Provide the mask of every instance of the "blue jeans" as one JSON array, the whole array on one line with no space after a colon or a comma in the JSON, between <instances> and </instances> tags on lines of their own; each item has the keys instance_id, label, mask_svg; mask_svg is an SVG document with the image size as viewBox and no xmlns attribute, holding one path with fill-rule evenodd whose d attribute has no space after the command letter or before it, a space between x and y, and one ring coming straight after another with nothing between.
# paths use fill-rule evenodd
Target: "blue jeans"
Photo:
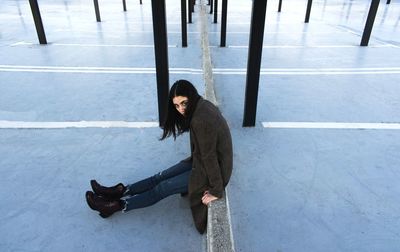
<instances>
[{"instance_id":1,"label":"blue jeans","mask_svg":"<svg viewBox=\"0 0 400 252\"><path fill-rule=\"evenodd\" d=\"M124 211L128 211L134 209L146 207L152 205L165 198L171 195L180 193L184 194L188 192L188 187L189 179L192 167L192 162L185 162L181 161L181 162L155 175L148 178L127 186L127 190L124 195L124 199L126 203Z\"/></svg>"}]
</instances>

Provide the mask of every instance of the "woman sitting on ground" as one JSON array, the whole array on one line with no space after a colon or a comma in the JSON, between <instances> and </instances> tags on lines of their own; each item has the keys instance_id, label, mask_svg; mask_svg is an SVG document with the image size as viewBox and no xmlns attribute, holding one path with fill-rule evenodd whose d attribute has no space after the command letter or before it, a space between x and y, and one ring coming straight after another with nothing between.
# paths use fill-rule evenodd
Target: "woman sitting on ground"
<instances>
[{"instance_id":1,"label":"woman sitting on ground","mask_svg":"<svg viewBox=\"0 0 400 252\"><path fill-rule=\"evenodd\" d=\"M188 194L193 217L197 230L203 234L207 225L207 207L210 202L222 197L224 189L228 183L232 172L233 159L231 134L227 123L216 106L201 97L193 85L188 80L178 80L171 88L169 94L167 117L163 127L163 133L161 140L171 136L175 138L189 130L190 134L191 156L175 165L153 176L135 183L125 185L120 183L112 187L105 187L92 180L91 185L93 191L86 192L86 199L90 208L100 212L101 217L106 218L119 211L125 212L134 209L146 207L154 204L162 199L174 194Z\"/></svg>"}]
</instances>

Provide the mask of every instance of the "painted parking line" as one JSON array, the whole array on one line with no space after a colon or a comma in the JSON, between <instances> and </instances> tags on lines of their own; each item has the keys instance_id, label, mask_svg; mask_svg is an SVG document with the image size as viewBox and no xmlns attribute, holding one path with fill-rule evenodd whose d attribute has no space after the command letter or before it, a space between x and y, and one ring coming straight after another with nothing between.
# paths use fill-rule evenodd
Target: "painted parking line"
<instances>
[{"instance_id":1,"label":"painted parking line","mask_svg":"<svg viewBox=\"0 0 400 252\"><path fill-rule=\"evenodd\" d=\"M271 45L263 46L263 48L270 49L270 48L281 49L279 48L286 49L296 49L317 48L360 48L360 46L358 45ZM400 47L392 44L383 44L379 45L369 45L370 48L400 48ZM247 49L249 45L231 45L227 48L232 48ZM217 46L210 46L213 47L219 47Z\"/></svg>"},{"instance_id":2,"label":"painted parking line","mask_svg":"<svg viewBox=\"0 0 400 252\"><path fill-rule=\"evenodd\" d=\"M383 67L379 68L272 68L268 69L264 68L260 70L260 75L365 75L388 74L400 74L400 67ZM230 69L226 68L213 68L213 74L226 75L247 75L247 69L243 68L234 68Z\"/></svg>"},{"instance_id":3,"label":"painted parking line","mask_svg":"<svg viewBox=\"0 0 400 252\"><path fill-rule=\"evenodd\" d=\"M49 121L45 122L11 121L0 121L0 129L55 129L78 128L159 128L159 122L139 122L117 121L81 121L59 122L51 122ZM300 129L363 129L386 130L400 130L400 123L356 123L334 122L262 122L263 128Z\"/></svg>"},{"instance_id":4,"label":"painted parking line","mask_svg":"<svg viewBox=\"0 0 400 252\"><path fill-rule=\"evenodd\" d=\"M339 25L334 27L337 28L351 34L355 35L359 37L362 37L362 33L358 32L357 30L353 30L344 26ZM384 45L388 45L396 48L400 48L400 46L390 43L387 42L383 40L376 37L373 37L373 41L374 40Z\"/></svg>"},{"instance_id":5,"label":"painted parking line","mask_svg":"<svg viewBox=\"0 0 400 252\"><path fill-rule=\"evenodd\" d=\"M117 47L136 48L154 48L154 44L96 44L74 43L50 43L46 46L54 46L77 47L109 47L113 48L114 47L119 48ZM267 45L262 47L268 49L274 48L277 49L283 48L281 49L292 49L315 48L360 48L360 45ZM41 46L38 44L29 42L21 41L10 44L11 47L24 46ZM400 48L400 47L392 44L382 44L378 45L369 45L370 48ZM244 49L248 49L248 45L230 45L226 48ZM178 48L178 44L168 45L168 48ZM208 46L211 48L220 48L220 46Z\"/></svg>"},{"instance_id":6,"label":"painted parking line","mask_svg":"<svg viewBox=\"0 0 400 252\"><path fill-rule=\"evenodd\" d=\"M54 129L77 128L154 128L159 127L159 122L138 122L116 121L78 121L72 122L74 121L68 122L38 122L16 121L0 121L0 129Z\"/></svg>"},{"instance_id":7,"label":"painted parking line","mask_svg":"<svg viewBox=\"0 0 400 252\"><path fill-rule=\"evenodd\" d=\"M139 48L154 48L154 44L141 44L143 45L137 44L92 44L72 43L51 43L47 45L50 46L56 46L85 47L118 47ZM9 45L13 47L18 46L41 46L36 43L33 43L21 41L22 42L17 42ZM168 45L169 48L176 48L178 47L177 43L172 45Z\"/></svg>"},{"instance_id":8,"label":"painted parking line","mask_svg":"<svg viewBox=\"0 0 400 252\"><path fill-rule=\"evenodd\" d=\"M0 65L0 72L37 72L44 73L42 72L65 73L91 73L114 74L155 74L157 69L153 68L118 67L82 67L52 66L35 66L13 65ZM260 70L260 75L365 75L388 74L400 74L400 67L380 67L376 68L272 68L268 69L264 68ZM213 68L213 74L226 75L247 75L247 68ZM187 68L169 68L169 72L173 74L192 74L199 75L203 74L203 69Z\"/></svg>"},{"instance_id":9,"label":"painted parking line","mask_svg":"<svg viewBox=\"0 0 400 252\"><path fill-rule=\"evenodd\" d=\"M278 32L270 31L265 31L264 34L287 34L291 35L298 34L307 34L311 36L312 35L318 35L325 34L323 35L336 34L340 34L347 33L343 31L341 32L333 31L335 32L295 32L297 31L286 32L276 31ZM249 35L250 33L250 31L228 31L227 34L242 34ZM212 31L208 32L211 33L220 34L220 31Z\"/></svg>"},{"instance_id":10,"label":"painted parking line","mask_svg":"<svg viewBox=\"0 0 400 252\"><path fill-rule=\"evenodd\" d=\"M139 30L136 31L132 30L116 30L108 31L88 30L83 30L73 29L75 30L67 29L55 29L54 32L60 32L64 33L65 32L78 33L93 34L97 34L102 33L114 35L115 34L119 35L124 34L124 35L128 34L132 34L145 33L151 34L155 33L151 30L147 31ZM183 32L179 31L168 31L168 34L180 34ZM200 32L188 31L186 32L189 34L200 34Z\"/></svg>"},{"instance_id":11,"label":"painted parking line","mask_svg":"<svg viewBox=\"0 0 400 252\"><path fill-rule=\"evenodd\" d=\"M400 130L400 123L355 123L333 122L262 122L263 128L270 128L305 129L364 129L385 130Z\"/></svg>"},{"instance_id":12,"label":"painted parking line","mask_svg":"<svg viewBox=\"0 0 400 252\"><path fill-rule=\"evenodd\" d=\"M39 66L34 66L12 65L0 65L0 72L42 72L65 73L88 73L123 74L156 74L156 68L145 68L123 67L71 67ZM169 72L175 74L203 74L202 69L186 68L169 68Z\"/></svg>"}]
</instances>

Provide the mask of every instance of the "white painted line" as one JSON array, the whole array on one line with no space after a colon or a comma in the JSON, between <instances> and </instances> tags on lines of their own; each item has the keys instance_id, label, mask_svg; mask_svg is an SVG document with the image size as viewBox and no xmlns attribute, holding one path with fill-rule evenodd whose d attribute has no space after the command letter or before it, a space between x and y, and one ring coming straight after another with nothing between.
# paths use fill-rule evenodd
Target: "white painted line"
<instances>
[{"instance_id":1,"label":"white painted line","mask_svg":"<svg viewBox=\"0 0 400 252\"><path fill-rule=\"evenodd\" d=\"M324 122L262 122L263 127L268 128L283 128L306 129L371 129L384 130L382 129L399 130L400 128L400 123L358 123Z\"/></svg>"},{"instance_id":2,"label":"white painted line","mask_svg":"<svg viewBox=\"0 0 400 252\"><path fill-rule=\"evenodd\" d=\"M272 45L268 46L263 46L263 48L276 48L291 49L316 48L360 48L360 46L358 45L319 45L321 46L313 45ZM397 46L390 44L382 44L380 45L369 45L370 48L385 48L389 47L394 48L398 48ZM230 48L242 48L246 49L249 47L246 45L231 45L227 47ZM219 47L217 46L209 46L212 47Z\"/></svg>"},{"instance_id":3,"label":"white painted line","mask_svg":"<svg viewBox=\"0 0 400 252\"><path fill-rule=\"evenodd\" d=\"M112 47L143 48L154 48L154 45L126 44L87 44L69 43L71 44L65 43L50 43L46 46L60 46L83 47ZM288 49L292 49L315 48L360 48L360 45L267 45L262 48L268 49L272 48L281 49L279 48ZM383 44L377 45L369 45L368 48L400 48L400 46L394 45L394 44L379 42ZM39 44L35 43L21 41L9 45L13 47L18 46L40 46ZM248 45L230 45L226 48L248 49ZM168 45L168 48L179 48L177 44L172 45ZM220 48L220 46L208 46L211 48Z\"/></svg>"},{"instance_id":4,"label":"white painted line","mask_svg":"<svg viewBox=\"0 0 400 252\"><path fill-rule=\"evenodd\" d=\"M66 73L98 73L121 74L152 74L156 73L156 68L144 68L122 67L67 67L59 66L61 67L49 66L33 66L11 65L0 65L0 72L43 72ZM186 68L170 68L170 73L175 74L202 74L202 69Z\"/></svg>"},{"instance_id":5,"label":"white painted line","mask_svg":"<svg viewBox=\"0 0 400 252\"><path fill-rule=\"evenodd\" d=\"M358 32L354 31L346 27L344 27L339 25L337 26L333 26L336 28L342 30L346 32L357 36L360 37L363 35ZM373 40L377 41L383 45L384 45L388 47L400 48L400 46L395 45L382 40L375 37L372 37L371 40ZM367 46L370 47L372 46Z\"/></svg>"},{"instance_id":6,"label":"white painted line","mask_svg":"<svg viewBox=\"0 0 400 252\"><path fill-rule=\"evenodd\" d=\"M10 45L10 46L14 47L15 46L22 46L31 45L35 45L33 43L22 41L18 42L17 42Z\"/></svg>"},{"instance_id":7,"label":"white painted line","mask_svg":"<svg viewBox=\"0 0 400 252\"><path fill-rule=\"evenodd\" d=\"M323 35L330 34L338 34L347 33L345 32L339 32L335 31L331 32L313 32L315 33L307 32L275 32L271 31L269 32L267 31L263 33L266 34L291 34L289 35L298 34L307 34L311 36L314 34L314 35L318 35L325 34ZM251 33L248 31L227 31L227 34L245 34L249 35ZM219 31L211 31L208 33L218 34L221 32Z\"/></svg>"},{"instance_id":8,"label":"white painted line","mask_svg":"<svg viewBox=\"0 0 400 252\"><path fill-rule=\"evenodd\" d=\"M154 48L154 45L139 45L119 44L82 44L70 43L72 44L64 43L49 43L48 46L62 46L81 47L119 47L138 48ZM38 44L26 42L19 42L9 45L13 47L18 46L27 46L38 45ZM175 44L176 45L168 45L169 48L175 48L179 47Z\"/></svg>"},{"instance_id":9,"label":"white painted line","mask_svg":"<svg viewBox=\"0 0 400 252\"><path fill-rule=\"evenodd\" d=\"M153 25L153 22L151 21L123 21L123 24L128 24L145 25ZM121 21L107 20L106 23L111 24L115 23L120 25ZM179 25L180 27L181 23L179 22L168 22L168 25ZM92 21L93 20L88 20L88 23Z\"/></svg>"},{"instance_id":10,"label":"white painted line","mask_svg":"<svg viewBox=\"0 0 400 252\"><path fill-rule=\"evenodd\" d=\"M120 30L116 30L108 31L88 30L82 30L60 29L56 29L52 31L55 32L66 32L83 33L87 34L92 33L97 34L101 33L105 33L109 35L117 34L119 35L123 34L124 35L128 34L147 33L153 34L153 32L152 30L146 31L138 31ZM168 31L168 34L181 34L181 31ZM195 32L189 31L186 33L191 34L198 34L201 32Z\"/></svg>"},{"instance_id":11,"label":"white painted line","mask_svg":"<svg viewBox=\"0 0 400 252\"><path fill-rule=\"evenodd\" d=\"M44 66L33 66L11 65L0 65L0 72L43 72L66 73L91 73L124 74L152 74L156 73L156 68L114 67L88 67ZM400 67L383 67L379 68L375 67L376 68L272 68L268 69L264 68L260 70L260 75L349 75L394 74L400 74ZM247 75L247 68L213 68L213 74L228 75ZM203 69L185 68L170 68L169 71L173 74L191 74L196 75L203 74Z\"/></svg>"},{"instance_id":12,"label":"white painted line","mask_svg":"<svg viewBox=\"0 0 400 252\"><path fill-rule=\"evenodd\" d=\"M345 70L352 71L379 71L388 70L393 71L393 70L397 71L400 70L400 67L367 67L357 68L352 67L348 68L262 68L261 71L313 71L347 71ZM245 68L214 68L215 71L221 71L219 70L228 71L238 71L236 70L244 71L247 69Z\"/></svg>"},{"instance_id":13,"label":"white painted line","mask_svg":"<svg viewBox=\"0 0 400 252\"><path fill-rule=\"evenodd\" d=\"M368 75L375 74L400 74L400 67L383 67L381 68L279 68L261 69L260 72L261 75ZM232 69L222 68L215 68L213 73L223 75L247 75L247 69L243 68Z\"/></svg>"},{"instance_id":14,"label":"white painted line","mask_svg":"<svg viewBox=\"0 0 400 252\"><path fill-rule=\"evenodd\" d=\"M60 46L66 46L85 47L121 47L140 48L154 48L154 45L137 45L119 44L114 44L116 45L110 44L68 44L58 43L54 43L49 45ZM176 45L168 45L168 48L175 48L179 47L175 44Z\"/></svg>"},{"instance_id":15,"label":"white painted line","mask_svg":"<svg viewBox=\"0 0 400 252\"><path fill-rule=\"evenodd\" d=\"M115 121L87 121L65 122L36 122L14 121L0 121L0 129L54 129L77 128L152 128L159 127L159 122L137 122Z\"/></svg>"},{"instance_id":16,"label":"white painted line","mask_svg":"<svg viewBox=\"0 0 400 252\"><path fill-rule=\"evenodd\" d=\"M350 29L339 26L335 26L338 28L346 32L354 35L361 36L360 34Z\"/></svg>"}]
</instances>

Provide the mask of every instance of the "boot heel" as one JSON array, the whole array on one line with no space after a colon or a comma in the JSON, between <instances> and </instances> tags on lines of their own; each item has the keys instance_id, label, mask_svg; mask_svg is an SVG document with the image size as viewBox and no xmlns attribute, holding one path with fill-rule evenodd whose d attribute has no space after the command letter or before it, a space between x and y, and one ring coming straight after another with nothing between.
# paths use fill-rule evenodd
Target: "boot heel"
<instances>
[{"instance_id":1,"label":"boot heel","mask_svg":"<svg viewBox=\"0 0 400 252\"><path fill-rule=\"evenodd\" d=\"M94 194L94 193L90 191L86 191L86 199L87 203L91 209L92 209L99 212L99 214L102 218L106 218L110 216L114 213L123 209L122 205L123 201L122 200L116 201L110 201Z\"/></svg>"},{"instance_id":2,"label":"boot heel","mask_svg":"<svg viewBox=\"0 0 400 252\"><path fill-rule=\"evenodd\" d=\"M109 218L107 217L111 216L111 214L101 213L98 214L103 218Z\"/></svg>"},{"instance_id":3,"label":"boot heel","mask_svg":"<svg viewBox=\"0 0 400 252\"><path fill-rule=\"evenodd\" d=\"M93 198L93 192L89 191L87 191L85 195L86 201L88 205L92 210L96 210L96 209L93 205L93 203L91 199L92 196Z\"/></svg>"}]
</instances>

